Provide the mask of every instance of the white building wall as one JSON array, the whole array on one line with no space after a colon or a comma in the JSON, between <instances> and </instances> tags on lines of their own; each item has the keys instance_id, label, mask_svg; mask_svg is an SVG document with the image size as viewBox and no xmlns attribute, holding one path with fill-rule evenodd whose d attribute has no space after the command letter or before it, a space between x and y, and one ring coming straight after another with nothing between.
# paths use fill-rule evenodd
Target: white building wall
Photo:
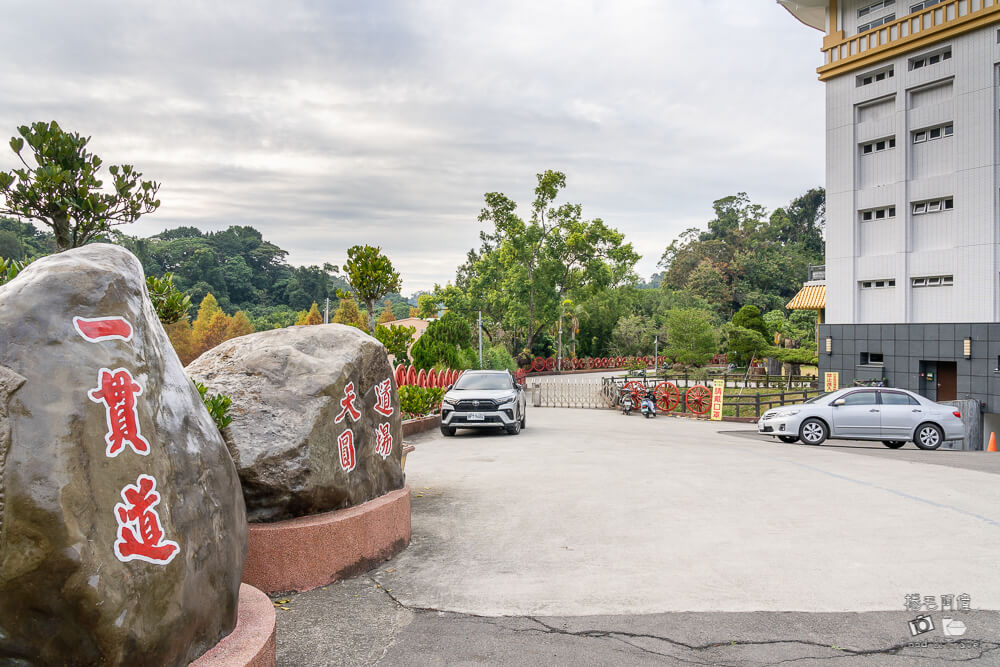
<instances>
[{"instance_id":1,"label":"white building wall","mask_svg":"<svg viewBox=\"0 0 1000 667\"><path fill-rule=\"evenodd\" d=\"M832 323L983 322L1000 321L1000 254L997 231L998 181L998 124L1000 120L998 24L828 80L827 85L827 322ZM910 71L910 59L951 46L951 58ZM842 2L842 27L849 35L857 27L856 9L870 2ZM913 203L952 199L953 209L914 216ZM860 211L890 205L896 207L895 219L862 222ZM954 276L951 287L913 288L912 277ZM914 144L914 132L951 124L954 134ZM895 136L895 148L866 155L861 148L866 142ZM895 279L896 288L861 291L861 282L870 279ZM864 75L892 65L893 76L865 85L857 85ZM909 1L895 5L897 17L909 12Z\"/></svg>"}]
</instances>

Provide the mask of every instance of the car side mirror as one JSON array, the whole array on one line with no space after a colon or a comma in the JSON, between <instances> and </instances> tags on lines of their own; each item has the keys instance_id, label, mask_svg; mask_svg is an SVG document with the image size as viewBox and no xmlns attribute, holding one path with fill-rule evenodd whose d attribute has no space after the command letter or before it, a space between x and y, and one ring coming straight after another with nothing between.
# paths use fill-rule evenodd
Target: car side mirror
<instances>
[{"instance_id":1,"label":"car side mirror","mask_svg":"<svg viewBox=\"0 0 1000 667\"><path fill-rule=\"evenodd\" d=\"M453 388L454 385L453 384L449 384L447 388L448 392L449 391Z\"/></svg>"},{"instance_id":2,"label":"car side mirror","mask_svg":"<svg viewBox=\"0 0 1000 667\"><path fill-rule=\"evenodd\" d=\"M835 407L839 407L844 405L846 404L846 400L842 398L835 400L832 405Z\"/></svg>"}]
</instances>

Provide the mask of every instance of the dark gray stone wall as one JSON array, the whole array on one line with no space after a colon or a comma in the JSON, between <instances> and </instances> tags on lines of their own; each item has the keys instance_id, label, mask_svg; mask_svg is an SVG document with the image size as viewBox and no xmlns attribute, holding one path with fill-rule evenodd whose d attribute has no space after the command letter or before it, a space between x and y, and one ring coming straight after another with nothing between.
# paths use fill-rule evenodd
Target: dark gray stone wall
<instances>
[{"instance_id":1,"label":"dark gray stone wall","mask_svg":"<svg viewBox=\"0 0 1000 667\"><path fill-rule=\"evenodd\" d=\"M841 386L851 386L856 379L885 378L886 385L915 391L933 400L938 400L935 382L929 382L921 375L936 362L956 362L956 399L977 399L985 404L985 412L1000 413L1000 340L1000 323L961 323L955 324L872 324L865 325L820 324L819 359L819 372L839 371ZM883 355L882 366L860 364L862 353L879 353ZM966 337L971 337L971 359L963 357L963 342ZM825 341L828 336L832 338L832 354L827 354Z\"/></svg>"}]
</instances>

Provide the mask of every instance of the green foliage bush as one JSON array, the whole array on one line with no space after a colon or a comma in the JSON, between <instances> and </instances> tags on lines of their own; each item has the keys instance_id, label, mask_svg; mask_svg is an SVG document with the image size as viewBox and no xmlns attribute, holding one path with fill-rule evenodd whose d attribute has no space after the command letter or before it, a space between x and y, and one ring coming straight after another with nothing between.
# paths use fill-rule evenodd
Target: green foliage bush
<instances>
[{"instance_id":1,"label":"green foliage bush","mask_svg":"<svg viewBox=\"0 0 1000 667\"><path fill-rule=\"evenodd\" d=\"M31 260L21 261L14 259L8 259L0 258L0 285L7 283L18 275Z\"/></svg>"},{"instance_id":2,"label":"green foliage bush","mask_svg":"<svg viewBox=\"0 0 1000 667\"><path fill-rule=\"evenodd\" d=\"M229 410L231 406L231 398L223 394L207 395L208 388L203 384L199 382L194 382L198 392L204 403L207 410L220 431L230 424L232 420Z\"/></svg>"},{"instance_id":3,"label":"green foliage bush","mask_svg":"<svg viewBox=\"0 0 1000 667\"><path fill-rule=\"evenodd\" d=\"M176 323L186 317L191 306L191 298L179 290L174 286L172 273L164 273L162 278L151 276L146 277L147 290L161 323L165 325Z\"/></svg>"},{"instance_id":4,"label":"green foliage bush","mask_svg":"<svg viewBox=\"0 0 1000 667\"><path fill-rule=\"evenodd\" d=\"M438 413L446 389L438 387L421 387L410 385L398 387L401 410L408 417L413 418Z\"/></svg>"}]
</instances>

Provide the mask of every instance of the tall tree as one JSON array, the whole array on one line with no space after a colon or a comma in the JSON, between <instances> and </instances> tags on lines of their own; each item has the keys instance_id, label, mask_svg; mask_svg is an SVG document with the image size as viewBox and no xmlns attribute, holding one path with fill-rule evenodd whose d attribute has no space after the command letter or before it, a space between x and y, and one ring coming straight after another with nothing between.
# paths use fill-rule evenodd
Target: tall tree
<instances>
[{"instance_id":1,"label":"tall tree","mask_svg":"<svg viewBox=\"0 0 1000 667\"><path fill-rule=\"evenodd\" d=\"M62 130L56 122L39 122L17 128L20 136L11 138L10 146L23 166L8 172L0 172L0 188L5 200L0 212L23 219L36 220L52 228L58 251L83 245L109 230L112 226L135 222L141 216L155 211L161 203L156 197L159 183L141 180L142 174L129 165L112 165L108 169L112 179L111 192L102 191L103 183L99 174L103 160L86 149L91 138ZM34 166L23 155L26 143Z\"/></svg>"},{"instance_id":2,"label":"tall tree","mask_svg":"<svg viewBox=\"0 0 1000 667\"><path fill-rule=\"evenodd\" d=\"M356 245L348 249L348 260L344 267L348 282L358 297L366 306L368 317L368 330L374 336L376 326L374 306L376 301L393 292L398 292L401 286L400 274L395 271L390 260L384 255L378 247Z\"/></svg>"}]
</instances>

